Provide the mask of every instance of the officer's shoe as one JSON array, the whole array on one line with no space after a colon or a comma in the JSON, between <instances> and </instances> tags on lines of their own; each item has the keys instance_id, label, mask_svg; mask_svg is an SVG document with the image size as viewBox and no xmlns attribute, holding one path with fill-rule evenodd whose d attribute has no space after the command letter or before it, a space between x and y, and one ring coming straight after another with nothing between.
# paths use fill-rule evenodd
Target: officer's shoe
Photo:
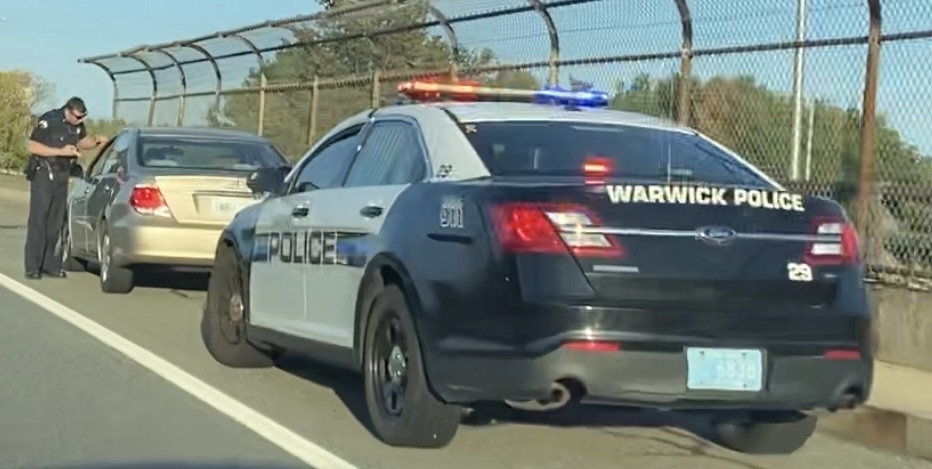
<instances>
[{"instance_id":1,"label":"officer's shoe","mask_svg":"<svg viewBox=\"0 0 932 469\"><path fill-rule=\"evenodd\" d=\"M43 271L42 274L49 277L56 278L66 278L67 276L66 272L63 270L59 270L57 271Z\"/></svg>"},{"instance_id":2,"label":"officer's shoe","mask_svg":"<svg viewBox=\"0 0 932 469\"><path fill-rule=\"evenodd\" d=\"M26 272L25 274L25 278L31 280L38 280L42 277L41 273L37 272Z\"/></svg>"}]
</instances>

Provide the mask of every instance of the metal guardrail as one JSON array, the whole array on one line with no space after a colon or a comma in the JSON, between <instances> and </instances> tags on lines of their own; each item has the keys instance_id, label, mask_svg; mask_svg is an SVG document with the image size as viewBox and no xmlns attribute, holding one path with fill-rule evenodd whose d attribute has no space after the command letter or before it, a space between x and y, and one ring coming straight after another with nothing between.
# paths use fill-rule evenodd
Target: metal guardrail
<instances>
[{"instance_id":1,"label":"metal guardrail","mask_svg":"<svg viewBox=\"0 0 932 469\"><path fill-rule=\"evenodd\" d=\"M614 107L665 116L693 126L729 145L794 189L840 199L858 222L873 274L903 278L932 277L932 166L922 153L932 153L932 140L924 150L907 141L925 138L914 122L912 135L902 134L877 108L879 97L888 115L901 122L917 118L932 126L928 103L932 95L932 66L910 58L932 50L932 4L921 0L816 0L804 10L815 18L808 22L789 1L760 2L749 6L739 0L664 0L648 4L615 0L370 0L313 14L259 23L186 40L142 46L116 53L79 60L102 68L114 83L114 115L140 125L203 125L232 126L266 135L291 154L298 155L335 122L366 107L385 104L398 80L419 76L478 76L491 81L520 82L525 86L573 80L566 72L585 75L588 82L625 77L630 86L616 88ZM803 65L825 91L835 81L843 98L804 97ZM791 71L793 94L775 88L774 63L784 60ZM649 36L649 42L607 53L602 47L627 34L633 43ZM134 78L142 76L144 91L131 96L124 93ZM904 84L926 99L903 98L897 90ZM225 63L247 62L247 72L225 70ZM514 37L515 32L534 23L539 33ZM880 63L882 44L897 49ZM229 87L230 76L241 81ZM199 113L191 102L200 99Z\"/></svg>"}]
</instances>

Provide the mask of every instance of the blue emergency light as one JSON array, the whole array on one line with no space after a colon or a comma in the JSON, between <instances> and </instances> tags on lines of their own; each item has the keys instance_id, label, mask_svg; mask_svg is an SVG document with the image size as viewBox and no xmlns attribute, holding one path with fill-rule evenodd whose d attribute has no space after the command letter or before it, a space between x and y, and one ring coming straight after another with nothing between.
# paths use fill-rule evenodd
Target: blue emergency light
<instances>
[{"instance_id":1,"label":"blue emergency light","mask_svg":"<svg viewBox=\"0 0 932 469\"><path fill-rule=\"evenodd\" d=\"M418 81L410 81L398 84L398 92L413 100L422 102L431 101L438 101L444 98L449 100L465 102L482 101L494 101L523 102L574 107L606 107L609 102L609 96L606 92L587 90L567 90L556 87L545 88L540 90L528 90L481 86L481 85L446 84Z\"/></svg>"},{"instance_id":2,"label":"blue emergency light","mask_svg":"<svg viewBox=\"0 0 932 469\"><path fill-rule=\"evenodd\" d=\"M551 104L578 107L604 107L608 105L610 99L608 93L599 91L585 90L565 90L557 87L545 88L536 92L535 97L535 102L543 104Z\"/></svg>"}]
</instances>

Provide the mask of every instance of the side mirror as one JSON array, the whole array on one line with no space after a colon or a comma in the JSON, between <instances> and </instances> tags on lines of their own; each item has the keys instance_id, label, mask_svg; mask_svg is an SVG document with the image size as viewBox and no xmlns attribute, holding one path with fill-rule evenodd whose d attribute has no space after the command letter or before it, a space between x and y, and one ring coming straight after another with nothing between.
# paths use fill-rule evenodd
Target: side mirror
<instances>
[{"instance_id":1,"label":"side mirror","mask_svg":"<svg viewBox=\"0 0 932 469\"><path fill-rule=\"evenodd\" d=\"M291 168L286 166L281 167L269 168L260 168L251 173L247 180L247 187L254 193L260 194L263 193L279 193L282 187L285 176L287 175Z\"/></svg>"}]
</instances>

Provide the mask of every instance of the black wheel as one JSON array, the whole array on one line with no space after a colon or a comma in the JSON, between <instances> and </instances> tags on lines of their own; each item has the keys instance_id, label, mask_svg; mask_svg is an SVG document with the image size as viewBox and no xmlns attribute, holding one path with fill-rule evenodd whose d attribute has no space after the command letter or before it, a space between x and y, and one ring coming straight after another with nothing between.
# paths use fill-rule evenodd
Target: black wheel
<instances>
[{"instance_id":1,"label":"black wheel","mask_svg":"<svg viewBox=\"0 0 932 469\"><path fill-rule=\"evenodd\" d=\"M815 431L817 422L816 417L793 412L785 413L769 413L752 415L749 421L724 421L715 423L715 430L721 444L727 448L743 453L752 454L790 454L802 448Z\"/></svg>"},{"instance_id":2,"label":"black wheel","mask_svg":"<svg viewBox=\"0 0 932 469\"><path fill-rule=\"evenodd\" d=\"M201 324L201 334L204 345L212 357L221 364L236 368L263 368L273 366L280 352L263 350L248 341L246 334L246 310L248 306L244 293L242 279L235 253L232 249L222 249L218 255L210 275L207 296L204 306Z\"/></svg>"},{"instance_id":3,"label":"black wheel","mask_svg":"<svg viewBox=\"0 0 932 469\"><path fill-rule=\"evenodd\" d=\"M429 387L424 368L418 337L403 293L396 285L389 285L375 298L365 332L363 370L367 408L374 432L382 442L394 446L429 448L440 448L446 446L456 434L462 415L462 407L444 403L435 396Z\"/></svg>"},{"instance_id":4,"label":"black wheel","mask_svg":"<svg viewBox=\"0 0 932 469\"><path fill-rule=\"evenodd\" d=\"M131 268L115 265L113 262L113 246L109 231L106 225L102 225L102 231L99 238L98 253L98 262L100 270L100 282L101 290L106 293L125 294L131 292L134 287L134 273Z\"/></svg>"},{"instance_id":5,"label":"black wheel","mask_svg":"<svg viewBox=\"0 0 932 469\"><path fill-rule=\"evenodd\" d=\"M68 221L60 237L62 257L62 266L64 270L71 272L83 272L87 270L87 267L84 262L72 257L73 241L70 235L70 221Z\"/></svg>"}]
</instances>

